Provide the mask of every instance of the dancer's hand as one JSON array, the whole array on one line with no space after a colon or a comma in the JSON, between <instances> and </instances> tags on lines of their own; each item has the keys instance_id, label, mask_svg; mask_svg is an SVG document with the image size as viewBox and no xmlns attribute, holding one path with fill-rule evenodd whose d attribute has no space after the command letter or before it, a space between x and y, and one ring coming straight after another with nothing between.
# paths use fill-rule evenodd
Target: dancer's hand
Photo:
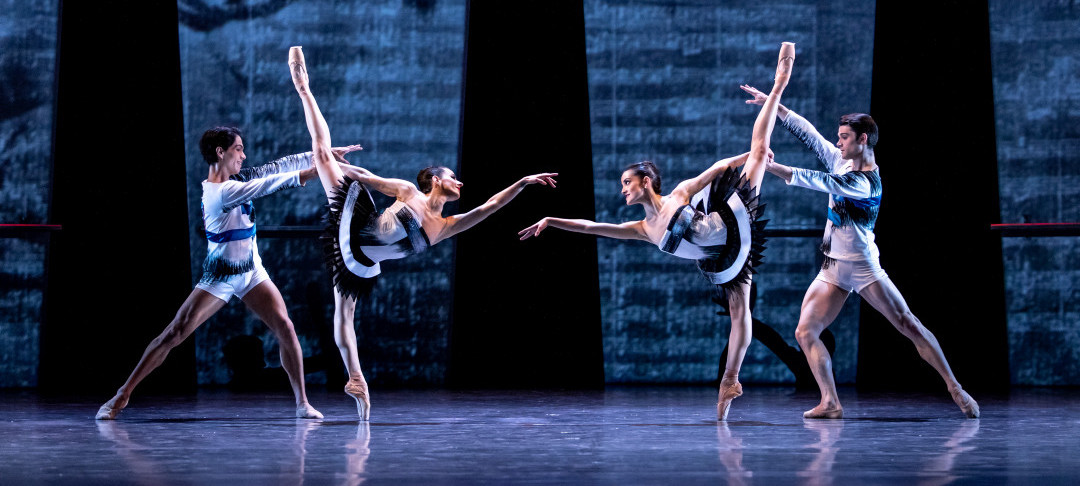
<instances>
[{"instance_id":1,"label":"dancer's hand","mask_svg":"<svg viewBox=\"0 0 1080 486\"><path fill-rule=\"evenodd\" d=\"M768 95L753 87L749 85L740 85L740 88L753 97L753 98L745 101L746 104L763 105L768 98Z\"/></svg>"},{"instance_id":2,"label":"dancer's hand","mask_svg":"<svg viewBox=\"0 0 1080 486\"><path fill-rule=\"evenodd\" d=\"M537 183L545 185L549 185L554 188L556 184L554 177L558 176L558 173L542 173L524 177L521 181L524 185L536 184Z\"/></svg>"},{"instance_id":3,"label":"dancer's hand","mask_svg":"<svg viewBox=\"0 0 1080 486\"><path fill-rule=\"evenodd\" d=\"M548 218L543 218L543 219L523 230L519 231L520 240L522 241L535 236L539 236L541 232L548 226Z\"/></svg>"},{"instance_id":4,"label":"dancer's hand","mask_svg":"<svg viewBox=\"0 0 1080 486\"><path fill-rule=\"evenodd\" d=\"M350 152L363 150L362 146L358 144L355 144L342 147L336 147L330 148L335 158L340 162L348 164L350 162L343 157Z\"/></svg>"}]
</instances>

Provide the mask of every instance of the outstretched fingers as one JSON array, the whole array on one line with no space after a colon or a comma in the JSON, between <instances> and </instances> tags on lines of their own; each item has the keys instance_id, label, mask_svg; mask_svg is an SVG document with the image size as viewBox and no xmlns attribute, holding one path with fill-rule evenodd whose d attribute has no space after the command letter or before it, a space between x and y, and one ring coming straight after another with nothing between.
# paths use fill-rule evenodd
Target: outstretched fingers
<instances>
[{"instance_id":1,"label":"outstretched fingers","mask_svg":"<svg viewBox=\"0 0 1080 486\"><path fill-rule=\"evenodd\" d=\"M763 105L769 96L754 87L745 84L740 86L740 88L750 95L752 98L745 101L746 104Z\"/></svg>"},{"instance_id":2,"label":"outstretched fingers","mask_svg":"<svg viewBox=\"0 0 1080 486\"><path fill-rule=\"evenodd\" d=\"M546 220L542 220L518 232L519 236L520 236L519 240L522 241L534 236L538 237L543 229L547 227Z\"/></svg>"},{"instance_id":3,"label":"outstretched fingers","mask_svg":"<svg viewBox=\"0 0 1080 486\"><path fill-rule=\"evenodd\" d=\"M552 187L556 187L556 181L554 177L558 176L558 173L542 173L528 176L524 179L527 184L532 184L537 183L545 185L549 185Z\"/></svg>"}]
</instances>

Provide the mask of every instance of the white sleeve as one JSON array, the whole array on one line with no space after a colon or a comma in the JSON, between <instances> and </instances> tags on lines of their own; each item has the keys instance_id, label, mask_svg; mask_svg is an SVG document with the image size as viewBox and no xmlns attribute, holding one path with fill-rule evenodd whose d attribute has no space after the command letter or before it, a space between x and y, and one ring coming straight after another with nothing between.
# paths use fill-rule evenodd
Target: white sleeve
<instances>
[{"instance_id":1,"label":"white sleeve","mask_svg":"<svg viewBox=\"0 0 1080 486\"><path fill-rule=\"evenodd\" d=\"M791 110L782 123L787 129L813 151L817 157L826 167L831 172L838 172L844 162L839 149L820 134L807 120Z\"/></svg>"},{"instance_id":2,"label":"white sleeve","mask_svg":"<svg viewBox=\"0 0 1080 486\"><path fill-rule=\"evenodd\" d=\"M306 169L312 166L312 152L290 155L258 166L241 169L238 174L232 176L231 179L243 182L265 177L275 174L279 174Z\"/></svg>"},{"instance_id":3,"label":"white sleeve","mask_svg":"<svg viewBox=\"0 0 1080 486\"><path fill-rule=\"evenodd\" d=\"M242 182L237 180L230 180L223 183L220 190L221 196L222 212L227 212L251 200L285 189L301 186L299 170L280 174L275 174Z\"/></svg>"},{"instance_id":4,"label":"white sleeve","mask_svg":"<svg viewBox=\"0 0 1080 486\"><path fill-rule=\"evenodd\" d=\"M865 199L873 196L873 185L864 172L850 172L840 175L793 167L791 180L787 184L837 195L858 199Z\"/></svg>"}]
</instances>

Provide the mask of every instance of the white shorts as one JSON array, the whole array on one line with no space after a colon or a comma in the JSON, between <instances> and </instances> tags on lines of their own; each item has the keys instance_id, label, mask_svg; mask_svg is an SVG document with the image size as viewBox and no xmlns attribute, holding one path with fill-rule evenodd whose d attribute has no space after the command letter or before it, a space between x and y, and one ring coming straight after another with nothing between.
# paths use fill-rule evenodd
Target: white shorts
<instances>
[{"instance_id":1,"label":"white shorts","mask_svg":"<svg viewBox=\"0 0 1080 486\"><path fill-rule=\"evenodd\" d=\"M231 296L235 295L239 298L243 298L247 293L261 283L269 279L269 275L260 263L256 263L256 267L254 270L233 276L223 281L208 283L197 283L196 288L203 290L226 302L230 300Z\"/></svg>"},{"instance_id":2,"label":"white shorts","mask_svg":"<svg viewBox=\"0 0 1080 486\"><path fill-rule=\"evenodd\" d=\"M833 260L827 268L820 271L815 279L829 283L849 292L859 292L867 286L877 281L888 278L887 274L881 267L877 259L869 261L853 261Z\"/></svg>"}]
</instances>

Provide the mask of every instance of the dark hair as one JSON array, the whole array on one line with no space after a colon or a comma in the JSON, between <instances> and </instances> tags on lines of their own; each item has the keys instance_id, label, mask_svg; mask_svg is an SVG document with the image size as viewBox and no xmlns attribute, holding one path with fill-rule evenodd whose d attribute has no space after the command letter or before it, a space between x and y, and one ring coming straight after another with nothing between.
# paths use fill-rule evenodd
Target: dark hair
<instances>
[{"instance_id":1,"label":"dark hair","mask_svg":"<svg viewBox=\"0 0 1080 486\"><path fill-rule=\"evenodd\" d=\"M661 181L660 170L655 164L650 161L637 162L626 167L623 172L632 171L634 175L643 178L647 176L651 178L651 186L658 195L661 191Z\"/></svg>"},{"instance_id":2,"label":"dark hair","mask_svg":"<svg viewBox=\"0 0 1080 486\"><path fill-rule=\"evenodd\" d=\"M870 115L862 113L852 113L841 116L839 122L839 126L848 126L858 135L867 134L867 145L872 148L875 146L878 140L878 128L874 120Z\"/></svg>"},{"instance_id":3,"label":"dark hair","mask_svg":"<svg viewBox=\"0 0 1080 486\"><path fill-rule=\"evenodd\" d=\"M418 187L421 192L425 194L429 193L432 189L432 178L436 176L440 177L444 177L444 172L450 170L446 167L442 166L431 166L423 169L418 173L417 178Z\"/></svg>"},{"instance_id":4,"label":"dark hair","mask_svg":"<svg viewBox=\"0 0 1080 486\"><path fill-rule=\"evenodd\" d=\"M235 141L239 137L241 137L241 131L235 127L222 127L209 128L202 136L199 143L199 149L205 161L209 164L213 164L218 162L216 151L217 146L227 150Z\"/></svg>"}]
</instances>

